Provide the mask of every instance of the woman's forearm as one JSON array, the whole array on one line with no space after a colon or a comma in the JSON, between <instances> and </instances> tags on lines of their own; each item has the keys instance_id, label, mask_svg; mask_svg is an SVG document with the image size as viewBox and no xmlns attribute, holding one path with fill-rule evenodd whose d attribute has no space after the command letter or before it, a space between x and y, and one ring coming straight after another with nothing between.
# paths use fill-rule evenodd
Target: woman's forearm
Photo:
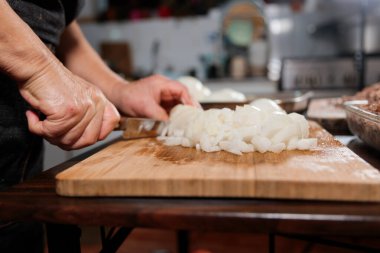
<instances>
[{"instance_id":1,"label":"woman's forearm","mask_svg":"<svg viewBox=\"0 0 380 253\"><path fill-rule=\"evenodd\" d=\"M6 74L15 80L21 82L23 82L31 78L36 75L50 64L57 64L57 61L54 56L31 29L12 9L5 0L0 0L0 50L0 71Z\"/></svg>"},{"instance_id":2,"label":"woman's forearm","mask_svg":"<svg viewBox=\"0 0 380 253\"><path fill-rule=\"evenodd\" d=\"M62 36L60 45L58 49L58 56L67 68L74 73L100 88L107 97L112 101L113 96L112 91L117 90L116 86L125 84L127 82L111 70L107 66L91 46L85 38L76 22L74 22L68 26Z\"/></svg>"}]
</instances>

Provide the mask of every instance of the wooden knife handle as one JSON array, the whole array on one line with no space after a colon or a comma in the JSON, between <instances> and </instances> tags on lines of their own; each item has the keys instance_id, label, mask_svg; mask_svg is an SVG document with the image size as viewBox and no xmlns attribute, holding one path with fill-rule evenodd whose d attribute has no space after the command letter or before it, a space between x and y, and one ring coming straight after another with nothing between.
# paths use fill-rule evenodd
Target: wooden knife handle
<instances>
[{"instance_id":1,"label":"wooden knife handle","mask_svg":"<svg viewBox=\"0 0 380 253\"><path fill-rule=\"evenodd\" d=\"M120 120L116 126L115 125L114 131L123 130L127 129L126 128L126 124L127 118L126 116L122 116L121 115Z\"/></svg>"}]
</instances>

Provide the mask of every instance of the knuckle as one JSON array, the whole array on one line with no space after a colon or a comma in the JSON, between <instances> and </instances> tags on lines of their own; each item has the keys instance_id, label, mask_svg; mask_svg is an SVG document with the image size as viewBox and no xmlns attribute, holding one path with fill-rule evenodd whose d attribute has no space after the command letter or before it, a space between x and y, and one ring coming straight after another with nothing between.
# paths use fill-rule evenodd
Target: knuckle
<instances>
[{"instance_id":1,"label":"knuckle","mask_svg":"<svg viewBox=\"0 0 380 253\"><path fill-rule=\"evenodd\" d=\"M98 136L97 136L93 134L94 135L88 135L83 137L81 140L80 144L83 146L89 146L97 142L98 138Z\"/></svg>"},{"instance_id":2,"label":"knuckle","mask_svg":"<svg viewBox=\"0 0 380 253\"><path fill-rule=\"evenodd\" d=\"M64 113L66 116L73 117L79 114L80 114L81 111L79 106L74 103L70 103L66 104L66 105L64 109Z\"/></svg>"},{"instance_id":3,"label":"knuckle","mask_svg":"<svg viewBox=\"0 0 380 253\"><path fill-rule=\"evenodd\" d=\"M94 87L89 88L91 89L91 94L95 97L101 99L103 97L103 93L98 89Z\"/></svg>"},{"instance_id":4,"label":"knuckle","mask_svg":"<svg viewBox=\"0 0 380 253\"><path fill-rule=\"evenodd\" d=\"M120 121L121 117L119 114L117 114L114 116L113 123L115 125Z\"/></svg>"},{"instance_id":5,"label":"knuckle","mask_svg":"<svg viewBox=\"0 0 380 253\"><path fill-rule=\"evenodd\" d=\"M104 95L98 90L97 90L93 93L92 100L87 101L92 105L88 105L90 106L94 106L95 108L96 104L98 106L102 106L104 107L106 103L107 100L106 99Z\"/></svg>"},{"instance_id":6,"label":"knuckle","mask_svg":"<svg viewBox=\"0 0 380 253\"><path fill-rule=\"evenodd\" d=\"M91 145L95 143L95 141L93 141L89 138L85 139L83 139L80 143L80 144L82 147L86 147Z\"/></svg>"},{"instance_id":7,"label":"knuckle","mask_svg":"<svg viewBox=\"0 0 380 253\"><path fill-rule=\"evenodd\" d=\"M109 125L111 126L114 126L118 124L120 120L120 116L116 114L115 114L112 116L111 117L109 121Z\"/></svg>"},{"instance_id":8,"label":"knuckle","mask_svg":"<svg viewBox=\"0 0 380 253\"><path fill-rule=\"evenodd\" d=\"M61 145L62 145L66 147L70 147L74 144L76 140L73 138L64 138L60 141Z\"/></svg>"}]
</instances>

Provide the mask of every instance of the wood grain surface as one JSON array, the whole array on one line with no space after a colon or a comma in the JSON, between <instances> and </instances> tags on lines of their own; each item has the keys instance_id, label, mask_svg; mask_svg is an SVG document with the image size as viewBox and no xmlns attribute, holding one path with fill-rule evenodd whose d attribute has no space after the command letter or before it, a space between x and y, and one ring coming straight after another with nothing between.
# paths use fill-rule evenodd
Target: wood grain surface
<instances>
[{"instance_id":1,"label":"wood grain surface","mask_svg":"<svg viewBox=\"0 0 380 253\"><path fill-rule=\"evenodd\" d=\"M285 151L278 154L270 153L261 154L256 152L237 156L226 152L208 153L189 148L177 147L168 147L153 139L144 139L124 141L119 141L115 143L68 169L56 175L56 190L58 194L66 196L154 196L175 197L179 196L194 197L244 197L327 200L380 201L380 172L374 168L333 138L330 134L315 123L311 123L311 135L319 139L318 148L311 151Z\"/></svg>"}]
</instances>

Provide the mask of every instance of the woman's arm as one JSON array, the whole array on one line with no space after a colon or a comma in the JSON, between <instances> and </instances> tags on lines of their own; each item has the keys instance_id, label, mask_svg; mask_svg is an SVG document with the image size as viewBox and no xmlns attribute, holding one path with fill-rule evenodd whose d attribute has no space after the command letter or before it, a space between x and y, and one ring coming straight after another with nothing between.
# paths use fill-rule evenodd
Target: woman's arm
<instances>
[{"instance_id":1,"label":"woman's arm","mask_svg":"<svg viewBox=\"0 0 380 253\"><path fill-rule=\"evenodd\" d=\"M97 53L88 42L81 31L79 26L75 20L66 28L61 38L60 44L57 51L57 56L67 68L75 74L92 83L99 87L107 97L110 97L110 93L114 88L116 86L121 83L125 84L127 82L109 68L103 61Z\"/></svg>"},{"instance_id":2,"label":"woman's arm","mask_svg":"<svg viewBox=\"0 0 380 253\"><path fill-rule=\"evenodd\" d=\"M96 85L100 88L107 97L122 113L134 116L141 116L154 118L164 120L168 118L167 112L175 104L182 103L192 105L199 105L193 101L185 87L177 82L158 75L149 77L138 81L129 83L113 72L108 67L86 40L81 31L77 23L73 22L66 30L61 39L61 44L58 50L59 57L68 69L74 73Z\"/></svg>"},{"instance_id":3,"label":"woman's arm","mask_svg":"<svg viewBox=\"0 0 380 253\"><path fill-rule=\"evenodd\" d=\"M34 33L17 15L10 7L5 0L0 0L0 50L0 71L4 72L13 79L19 82L24 82L30 79L38 73L42 71L50 65L56 65L57 63L51 53L38 37Z\"/></svg>"},{"instance_id":4,"label":"woman's arm","mask_svg":"<svg viewBox=\"0 0 380 253\"><path fill-rule=\"evenodd\" d=\"M74 75L58 61L26 23L13 11L5 0L0 0L0 72L4 73L16 81L21 94L26 101L36 110L41 112L47 117L41 121L35 112L27 110L26 115L30 131L45 138L52 143L66 149L80 148L92 144L98 140L105 138L118 122L119 116L115 108L95 86Z\"/></svg>"}]
</instances>

